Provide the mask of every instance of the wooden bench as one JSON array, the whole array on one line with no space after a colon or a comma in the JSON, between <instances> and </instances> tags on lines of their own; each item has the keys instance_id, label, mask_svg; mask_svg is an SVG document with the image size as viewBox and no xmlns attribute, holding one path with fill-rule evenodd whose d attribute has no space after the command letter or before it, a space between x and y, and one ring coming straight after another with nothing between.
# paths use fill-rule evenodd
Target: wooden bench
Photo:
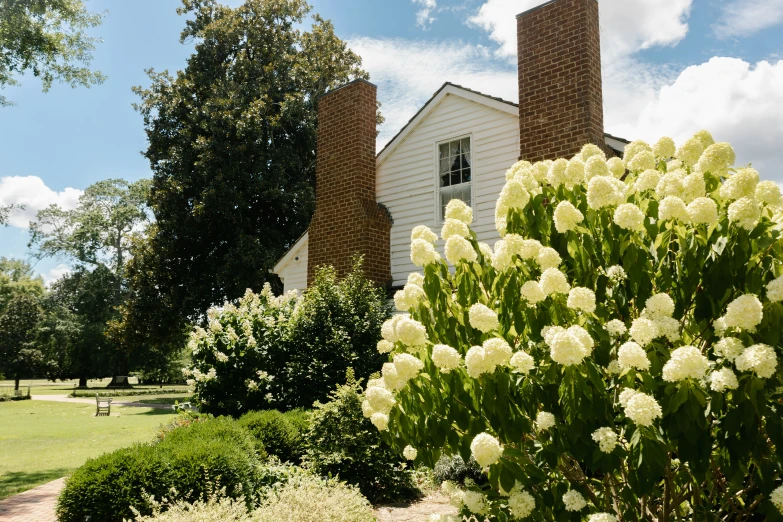
<instances>
[{"instance_id":1,"label":"wooden bench","mask_svg":"<svg viewBox=\"0 0 783 522\"><path fill-rule=\"evenodd\" d=\"M107 398L101 399L98 393L96 393L96 416L110 416L110 410L111 406L112 398Z\"/></svg>"}]
</instances>

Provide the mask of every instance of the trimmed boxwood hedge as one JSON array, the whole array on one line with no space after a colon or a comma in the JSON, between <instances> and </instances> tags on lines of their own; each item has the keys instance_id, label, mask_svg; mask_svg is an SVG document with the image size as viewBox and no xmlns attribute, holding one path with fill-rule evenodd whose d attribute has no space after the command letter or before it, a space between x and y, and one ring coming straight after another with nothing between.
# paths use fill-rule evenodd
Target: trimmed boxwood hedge
<instances>
[{"instance_id":1,"label":"trimmed boxwood hedge","mask_svg":"<svg viewBox=\"0 0 783 522\"><path fill-rule=\"evenodd\" d=\"M308 414L301 410L293 410L283 413L275 410L250 411L241 417L238 422L243 427L248 430L255 439L258 451L264 451L279 458L282 462L300 463L305 450L305 440L304 436L309 426Z\"/></svg>"},{"instance_id":2,"label":"trimmed boxwood hedge","mask_svg":"<svg viewBox=\"0 0 783 522\"><path fill-rule=\"evenodd\" d=\"M82 522L86 520L117 522L134 518L131 505L144 515L151 511L144 494L152 495L156 498L181 499L190 502L206 497L212 488L225 486L227 495L236 498L243 496L250 507L258 501L258 491L267 485L255 444L248 432L231 419L215 418L173 430L156 444L140 444L105 454L84 464L68 480L58 501L57 512L59 522Z\"/></svg>"}]
</instances>

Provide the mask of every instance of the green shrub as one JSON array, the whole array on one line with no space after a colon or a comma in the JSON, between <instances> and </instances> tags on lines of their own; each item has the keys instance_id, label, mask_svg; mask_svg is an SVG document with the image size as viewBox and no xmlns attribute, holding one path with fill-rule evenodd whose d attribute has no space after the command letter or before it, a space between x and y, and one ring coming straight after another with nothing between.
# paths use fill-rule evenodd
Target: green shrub
<instances>
[{"instance_id":1,"label":"green shrub","mask_svg":"<svg viewBox=\"0 0 783 522\"><path fill-rule=\"evenodd\" d=\"M361 388L349 370L346 384L337 386L337 390L330 394L331 401L324 404L316 403L312 416L312 424L307 434L308 448L304 460L304 465L319 475L336 477L359 488L364 495L374 503L410 499L418 496L419 492L414 484L413 475L400 456L381 437L378 432L363 415Z\"/></svg>"},{"instance_id":2,"label":"green shrub","mask_svg":"<svg viewBox=\"0 0 783 522\"><path fill-rule=\"evenodd\" d=\"M442 455L436 464L433 470L435 484L439 485L445 481L450 481L464 486L467 478L479 485L487 482L487 478L482 472L481 468L472 456L467 463L458 454L453 456Z\"/></svg>"},{"instance_id":3,"label":"green shrub","mask_svg":"<svg viewBox=\"0 0 783 522\"><path fill-rule=\"evenodd\" d=\"M190 503L180 500L171 505L158 505L151 515L139 515L135 518L135 522L252 522L251 517L244 502L240 499L238 500L226 497L211 497L206 500L200 500Z\"/></svg>"},{"instance_id":4,"label":"green shrub","mask_svg":"<svg viewBox=\"0 0 783 522\"><path fill-rule=\"evenodd\" d=\"M264 474L251 436L233 420L218 417L171 430L156 444L141 444L111 452L91 460L75 471L69 479L58 501L57 512L60 522L83 522L87 516L103 522L121 521L134 515L130 507L135 507L143 515L153 511L147 497L168 498L190 502L207 497L212 484L224 487L229 497L243 497L250 506L257 502L260 489L275 482L276 478Z\"/></svg>"},{"instance_id":5,"label":"green shrub","mask_svg":"<svg viewBox=\"0 0 783 522\"><path fill-rule=\"evenodd\" d=\"M355 488L333 480L325 480L309 476L301 476L292 480L274 492L251 517L251 522L278 522L285 521L308 522L367 522L375 520L371 505Z\"/></svg>"},{"instance_id":6,"label":"green shrub","mask_svg":"<svg viewBox=\"0 0 783 522\"><path fill-rule=\"evenodd\" d=\"M321 269L305 295L298 298L294 292L276 298L268 285L258 295L249 291L235 303L229 303L208 312L209 322L207 329L198 328L192 333L188 346L192 353L193 367L186 371L188 383L194 386L194 399L203 411L218 415L240 416L249 411L275 408L284 411L296 408L310 408L316 400L324 401L336 384L341 383L348 367L354 367L358 377L365 378L380 370L383 357L376 349L382 323L390 315L385 293L364 277L359 258L350 273L338 280L335 271L329 267Z\"/></svg>"},{"instance_id":7,"label":"green shrub","mask_svg":"<svg viewBox=\"0 0 783 522\"><path fill-rule=\"evenodd\" d=\"M370 503L354 488L332 480L325 480L305 475L301 475L276 489L262 505L255 511L248 513L245 504L239 500L217 496L212 496L205 500L199 500L192 503L178 501L170 505L157 505L152 515L141 515L136 517L135 522L283 522L291 521L302 522L366 522L375 520Z\"/></svg>"},{"instance_id":8,"label":"green shrub","mask_svg":"<svg viewBox=\"0 0 783 522\"><path fill-rule=\"evenodd\" d=\"M287 461L299 464L304 451L304 433L307 428L306 414L300 410L293 410L284 414L276 410L265 410L250 412L241 417L238 422L243 427L253 436L259 450L278 457L282 461Z\"/></svg>"}]
</instances>

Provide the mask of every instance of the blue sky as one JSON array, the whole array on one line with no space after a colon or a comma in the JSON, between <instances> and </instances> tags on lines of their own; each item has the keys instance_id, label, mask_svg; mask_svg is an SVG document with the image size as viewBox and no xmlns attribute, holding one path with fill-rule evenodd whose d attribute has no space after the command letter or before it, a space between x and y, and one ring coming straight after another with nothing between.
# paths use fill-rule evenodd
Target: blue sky
<instances>
[{"instance_id":1,"label":"blue sky","mask_svg":"<svg viewBox=\"0 0 783 522\"><path fill-rule=\"evenodd\" d=\"M783 0L599 0L602 30L605 117L606 131L629 138L654 139L664 133L681 140L704 126L737 148L739 162L753 161L765 178L783 181L783 60ZM85 90L56 85L47 93L41 93L38 80L21 77L22 85L4 90L4 94L18 105L0 110L0 203L26 202L28 210L14 217L13 226L0 230L0 256L27 257L27 221L37 209L55 202L65 206L74 205L80 191L95 181L116 176L132 180L150 176L149 166L140 153L146 146L141 118L130 106L136 99L130 87L148 84L144 68L181 70L192 48L178 42L183 19L175 13L179 0L89 0L88 5L92 11L108 11L104 23L93 31L105 41L97 47L93 66L109 76L105 84ZM373 81L378 84L386 122L378 145L389 139L445 80L516 101L515 29L514 15L543 1L532 0L310 0L314 11L333 21L337 34L362 56ZM66 270L62 260L44 260L35 269L51 278ZM240 0L224 2L236 6Z\"/></svg>"}]
</instances>

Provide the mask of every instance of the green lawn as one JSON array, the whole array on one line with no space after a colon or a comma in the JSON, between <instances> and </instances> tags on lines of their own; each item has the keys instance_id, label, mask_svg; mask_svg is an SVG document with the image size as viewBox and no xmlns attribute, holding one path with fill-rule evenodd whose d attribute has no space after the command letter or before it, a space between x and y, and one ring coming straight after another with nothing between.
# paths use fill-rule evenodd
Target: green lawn
<instances>
[{"instance_id":1,"label":"green lawn","mask_svg":"<svg viewBox=\"0 0 783 522\"><path fill-rule=\"evenodd\" d=\"M94 417L95 406L90 404L75 404L28 400L24 401L0 403L0 499L69 474L88 459L109 451L139 442L151 441L155 438L156 428L177 415L172 411L133 407L112 407L112 417Z\"/></svg>"},{"instance_id":2,"label":"green lawn","mask_svg":"<svg viewBox=\"0 0 783 522\"><path fill-rule=\"evenodd\" d=\"M20 381L20 390L27 391L29 384L32 395L70 395L73 391L79 380L61 381L54 382L43 379L28 380ZM88 387L97 391L102 391L110 381L110 377L105 379L88 380ZM14 381L10 380L0 381L0 395L3 389L9 395L13 389ZM132 377L131 381L134 389L141 390L152 390L159 389L160 385L141 385L135 384L136 380ZM184 385L164 385L163 388L169 389L178 388L182 389L183 394L189 394L189 388ZM174 395L157 395L160 397L168 397ZM118 398L115 400L125 400L125 398Z\"/></svg>"}]
</instances>

